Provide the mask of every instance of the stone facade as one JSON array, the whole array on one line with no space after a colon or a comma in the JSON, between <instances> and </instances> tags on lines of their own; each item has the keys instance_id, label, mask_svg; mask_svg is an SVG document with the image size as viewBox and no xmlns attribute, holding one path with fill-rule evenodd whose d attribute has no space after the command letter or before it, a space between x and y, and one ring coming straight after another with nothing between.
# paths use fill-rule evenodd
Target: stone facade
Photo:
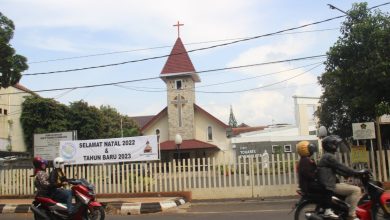
<instances>
[{"instance_id":1,"label":"stone facade","mask_svg":"<svg viewBox=\"0 0 390 220\"><path fill-rule=\"evenodd\" d=\"M167 78L166 84L167 86L167 93L168 115L168 124L169 130L168 135L170 140L174 140L177 133L178 133L182 136L183 140L194 139L194 114L195 92L195 84L192 78L188 76L179 75L179 76ZM181 79L181 89L177 89L177 81ZM180 125L179 112L179 108L181 108L181 127ZM180 96L180 100L182 104L178 104L178 96Z\"/></svg>"}]
</instances>

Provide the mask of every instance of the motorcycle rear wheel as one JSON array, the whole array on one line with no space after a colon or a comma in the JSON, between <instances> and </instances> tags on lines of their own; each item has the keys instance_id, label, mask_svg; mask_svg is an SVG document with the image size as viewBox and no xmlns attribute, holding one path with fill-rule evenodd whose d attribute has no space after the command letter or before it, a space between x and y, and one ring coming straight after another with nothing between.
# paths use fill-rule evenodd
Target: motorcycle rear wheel
<instances>
[{"instance_id":1,"label":"motorcycle rear wheel","mask_svg":"<svg viewBox=\"0 0 390 220\"><path fill-rule=\"evenodd\" d=\"M312 201L308 201L301 203L296 209L294 215L294 220L307 220L306 215L306 213L313 213L317 214L319 209L319 205Z\"/></svg>"},{"instance_id":2,"label":"motorcycle rear wheel","mask_svg":"<svg viewBox=\"0 0 390 220\"><path fill-rule=\"evenodd\" d=\"M390 216L386 215L382 208L378 207L375 207L377 208L372 211L375 213L374 216L375 219L373 220L390 220Z\"/></svg>"},{"instance_id":3,"label":"motorcycle rear wheel","mask_svg":"<svg viewBox=\"0 0 390 220\"><path fill-rule=\"evenodd\" d=\"M94 207L92 211L88 211L88 220L104 220L105 218L105 211L104 207Z\"/></svg>"}]
</instances>

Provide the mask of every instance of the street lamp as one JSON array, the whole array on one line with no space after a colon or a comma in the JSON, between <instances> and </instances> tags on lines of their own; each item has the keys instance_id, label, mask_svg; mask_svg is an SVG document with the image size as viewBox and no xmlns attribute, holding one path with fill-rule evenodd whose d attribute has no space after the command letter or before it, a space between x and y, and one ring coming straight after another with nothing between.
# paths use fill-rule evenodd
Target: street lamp
<instances>
[{"instance_id":1,"label":"street lamp","mask_svg":"<svg viewBox=\"0 0 390 220\"><path fill-rule=\"evenodd\" d=\"M158 147L158 156L159 160L161 160L160 149L160 130L158 129L156 129L155 134L156 132Z\"/></svg>"},{"instance_id":2,"label":"street lamp","mask_svg":"<svg viewBox=\"0 0 390 220\"><path fill-rule=\"evenodd\" d=\"M178 160L180 160L180 145L181 145L183 140L182 139L181 135L180 134L176 134L175 139L176 148L178 156Z\"/></svg>"},{"instance_id":3,"label":"street lamp","mask_svg":"<svg viewBox=\"0 0 390 220\"><path fill-rule=\"evenodd\" d=\"M346 12L330 4L326 4L328 5L330 9L335 10L337 10L343 13L348 16L350 15Z\"/></svg>"}]
</instances>

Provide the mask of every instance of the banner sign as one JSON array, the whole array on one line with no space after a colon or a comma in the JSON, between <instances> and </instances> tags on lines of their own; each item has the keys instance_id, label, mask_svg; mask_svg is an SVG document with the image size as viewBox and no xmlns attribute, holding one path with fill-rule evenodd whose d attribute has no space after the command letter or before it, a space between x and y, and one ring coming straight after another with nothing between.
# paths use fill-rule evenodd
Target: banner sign
<instances>
[{"instance_id":1,"label":"banner sign","mask_svg":"<svg viewBox=\"0 0 390 220\"><path fill-rule=\"evenodd\" d=\"M366 146L362 145L358 146L352 146L351 149L351 163L369 163L369 154L367 150L366 151Z\"/></svg>"},{"instance_id":2,"label":"banner sign","mask_svg":"<svg viewBox=\"0 0 390 220\"><path fill-rule=\"evenodd\" d=\"M376 138L375 133L375 127L374 122L366 122L364 123L352 123L353 137L353 139L357 140L362 139L374 139Z\"/></svg>"},{"instance_id":3,"label":"banner sign","mask_svg":"<svg viewBox=\"0 0 390 220\"><path fill-rule=\"evenodd\" d=\"M69 141L77 139L76 138L76 131L70 131L66 132L47 133L41 134L34 134L34 156L39 156L46 160L54 160L54 158L59 157L59 153L60 141L64 141L69 140Z\"/></svg>"},{"instance_id":4,"label":"banner sign","mask_svg":"<svg viewBox=\"0 0 390 220\"><path fill-rule=\"evenodd\" d=\"M141 161L158 160L158 152L157 135L152 135L150 136L143 136L119 138L107 139L86 140L72 141L61 141L60 146L60 154L64 159L67 164L93 164L112 163L134 161Z\"/></svg>"}]
</instances>

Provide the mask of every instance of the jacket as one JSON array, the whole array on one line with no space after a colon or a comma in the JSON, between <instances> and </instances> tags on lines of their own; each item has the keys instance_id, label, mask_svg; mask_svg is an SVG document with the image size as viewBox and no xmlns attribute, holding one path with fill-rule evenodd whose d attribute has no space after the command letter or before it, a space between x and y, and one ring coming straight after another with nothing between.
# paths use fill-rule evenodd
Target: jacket
<instances>
[{"instance_id":1,"label":"jacket","mask_svg":"<svg viewBox=\"0 0 390 220\"><path fill-rule=\"evenodd\" d=\"M49 175L44 171L41 170L36 173L36 174L34 182L34 185L37 189L36 195L39 196L48 196L49 194L50 183L49 182Z\"/></svg>"},{"instance_id":2,"label":"jacket","mask_svg":"<svg viewBox=\"0 0 390 220\"><path fill-rule=\"evenodd\" d=\"M56 168L52 170L49 177L50 185L52 189L60 188L64 185L63 183L67 181L67 179L62 170L63 169L60 169Z\"/></svg>"},{"instance_id":3,"label":"jacket","mask_svg":"<svg viewBox=\"0 0 390 220\"><path fill-rule=\"evenodd\" d=\"M336 176L336 174L339 175L346 177L354 176L358 174L356 171L346 166L341 163L336 159L335 155L327 152L325 152L323 156L321 158L317 165L318 177L320 182L325 188L329 190L334 191L336 183L340 182L339 181Z\"/></svg>"},{"instance_id":4,"label":"jacket","mask_svg":"<svg viewBox=\"0 0 390 220\"><path fill-rule=\"evenodd\" d=\"M317 183L316 175L316 171L317 167L314 161L309 157L301 157L298 164L298 169L299 185L300 189L304 192L310 192L312 187L311 187L316 181Z\"/></svg>"}]
</instances>

